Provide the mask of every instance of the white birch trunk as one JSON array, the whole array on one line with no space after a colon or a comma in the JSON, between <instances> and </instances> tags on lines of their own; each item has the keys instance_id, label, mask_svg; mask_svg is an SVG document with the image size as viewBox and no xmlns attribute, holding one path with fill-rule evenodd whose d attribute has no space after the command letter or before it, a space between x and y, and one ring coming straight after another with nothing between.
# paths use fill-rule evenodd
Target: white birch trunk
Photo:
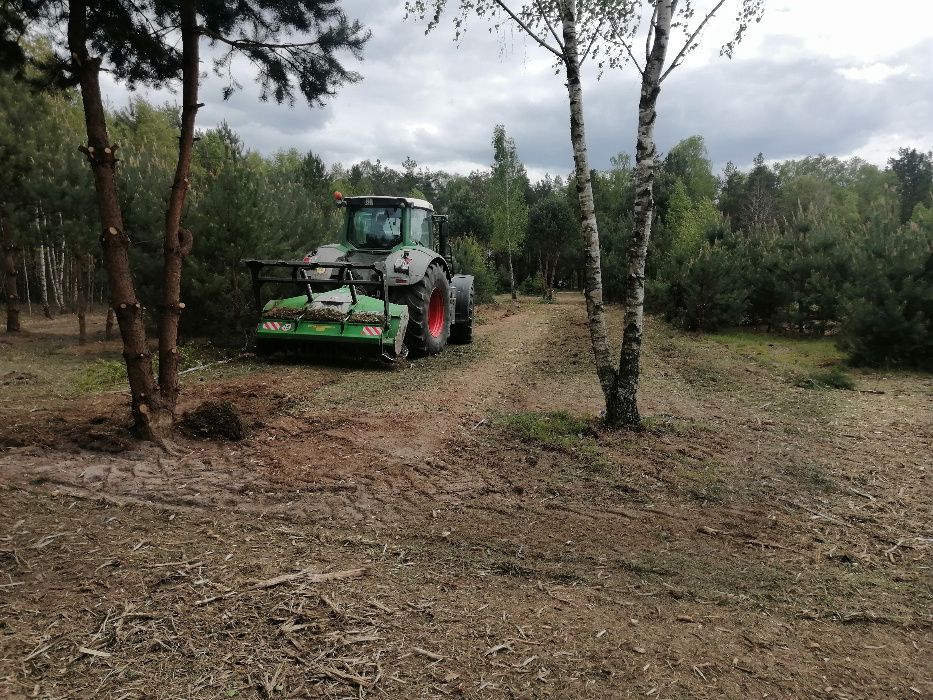
<instances>
[{"instance_id":1,"label":"white birch trunk","mask_svg":"<svg viewBox=\"0 0 933 700\"><path fill-rule=\"evenodd\" d=\"M656 169L656 145L654 139L654 127L657 115L656 106L670 36L673 6L676 0L658 0L652 44L642 76L636 148L634 226L627 253L628 265L625 284L623 337L616 385L607 404L607 424L636 426L640 424L637 396L640 374L640 354L643 334L645 266L654 208L653 187Z\"/></svg>"},{"instance_id":2,"label":"white birch trunk","mask_svg":"<svg viewBox=\"0 0 933 700\"><path fill-rule=\"evenodd\" d=\"M57 281L59 305L60 313L65 313L66 309L65 282L65 264L66 260L65 251L65 241L63 236L61 243L60 252L57 257L59 262L57 270L58 276Z\"/></svg>"},{"instance_id":3,"label":"white birch trunk","mask_svg":"<svg viewBox=\"0 0 933 700\"><path fill-rule=\"evenodd\" d=\"M599 240L586 143L577 33L575 3L567 0L560 5L564 49L564 62L569 100L571 141L574 158L576 186L580 209L584 248L585 296L590 336L599 380L607 405L616 379L616 375L605 323Z\"/></svg>"},{"instance_id":4,"label":"white birch trunk","mask_svg":"<svg viewBox=\"0 0 933 700\"><path fill-rule=\"evenodd\" d=\"M40 245L37 249L37 257L40 297L44 316L48 319L52 317L49 305L48 296L47 276L46 271L46 253L44 245Z\"/></svg>"},{"instance_id":5,"label":"white birch trunk","mask_svg":"<svg viewBox=\"0 0 933 700\"><path fill-rule=\"evenodd\" d=\"M57 281L58 280L55 250L54 244L50 244L46 249L50 284L52 295L52 300L59 313L63 313L64 311L59 288Z\"/></svg>"},{"instance_id":6,"label":"white birch trunk","mask_svg":"<svg viewBox=\"0 0 933 700\"><path fill-rule=\"evenodd\" d=\"M25 249L22 259L23 265L24 288L27 304L27 311L30 317L32 313L31 304L31 297L28 272L28 253Z\"/></svg>"}]
</instances>

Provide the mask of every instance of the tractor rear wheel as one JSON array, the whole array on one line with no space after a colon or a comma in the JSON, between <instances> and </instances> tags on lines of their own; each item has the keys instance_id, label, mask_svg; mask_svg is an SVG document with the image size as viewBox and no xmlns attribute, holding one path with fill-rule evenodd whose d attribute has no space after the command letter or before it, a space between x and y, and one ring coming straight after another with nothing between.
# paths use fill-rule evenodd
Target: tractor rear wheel
<instances>
[{"instance_id":1,"label":"tractor rear wheel","mask_svg":"<svg viewBox=\"0 0 933 700\"><path fill-rule=\"evenodd\" d=\"M396 288L395 303L405 303L409 309L409 321L406 334L405 344L413 355L422 356L439 353L447 344L451 326L450 309L450 288L446 273L440 264L432 263L428 268L422 280L410 286Z\"/></svg>"},{"instance_id":2,"label":"tractor rear wheel","mask_svg":"<svg viewBox=\"0 0 933 700\"><path fill-rule=\"evenodd\" d=\"M457 313L460 313L461 305L459 295L463 293L466 297L466 319L452 325L450 333L450 342L460 344L468 344L472 342L473 338L474 317L475 311L475 288L471 277L468 291L458 288Z\"/></svg>"}]
</instances>

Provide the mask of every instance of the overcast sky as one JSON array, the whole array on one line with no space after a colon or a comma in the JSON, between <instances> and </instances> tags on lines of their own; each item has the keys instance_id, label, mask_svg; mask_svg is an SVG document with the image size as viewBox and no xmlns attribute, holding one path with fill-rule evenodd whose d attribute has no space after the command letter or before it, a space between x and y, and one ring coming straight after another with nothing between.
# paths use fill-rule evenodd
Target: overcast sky
<instances>
[{"instance_id":1,"label":"overcast sky","mask_svg":"<svg viewBox=\"0 0 933 700\"><path fill-rule=\"evenodd\" d=\"M883 5L867 0L767 0L764 20L753 27L732 61L719 57L719 47L729 32L734 5L708 28L701 48L663 84L656 135L661 151L694 134L703 135L716 168L730 161L746 167L760 150L769 161L822 153L841 157L858 156L881 165L901 146L933 149L933 2L929 0L891 0ZM350 164L367 158L398 167L408 155L423 166L465 173L488 166L492 158L490 141L495 123L504 123L532 177L572 171L566 91L545 51L525 41L519 33L492 34L477 20L457 46L449 21L425 37L423 24L404 20L403 0L344 0L348 15L361 21L373 31L362 62L346 61L363 76L362 82L345 87L323 108L311 109L299 101L294 107L261 102L246 65L236 66L243 89L225 103L221 98L222 81L210 73L202 89L201 128L226 120L251 148L267 154L283 149L313 150L328 163ZM608 168L611 155L633 151L638 94L637 74L631 67L611 71L598 80L592 66L585 76L584 105L591 167ZM108 93L112 106L124 106L128 92L111 84ZM166 92L142 92L151 100L177 102L179 97ZM699 8L714 4L708 0L696 0Z\"/></svg>"}]
</instances>

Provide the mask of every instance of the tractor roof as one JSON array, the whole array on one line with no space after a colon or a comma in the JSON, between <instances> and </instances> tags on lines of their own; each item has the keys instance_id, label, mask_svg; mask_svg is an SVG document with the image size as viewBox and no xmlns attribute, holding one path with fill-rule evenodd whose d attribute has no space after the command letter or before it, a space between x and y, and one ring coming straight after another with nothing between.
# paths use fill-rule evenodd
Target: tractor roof
<instances>
[{"instance_id":1,"label":"tractor roof","mask_svg":"<svg viewBox=\"0 0 933 700\"><path fill-rule=\"evenodd\" d=\"M424 209L433 210L432 204L426 200L407 197L380 195L363 195L359 196L348 196L343 198L347 202L359 206L363 206L365 200L369 200L375 203L383 205L404 203L405 206Z\"/></svg>"}]
</instances>

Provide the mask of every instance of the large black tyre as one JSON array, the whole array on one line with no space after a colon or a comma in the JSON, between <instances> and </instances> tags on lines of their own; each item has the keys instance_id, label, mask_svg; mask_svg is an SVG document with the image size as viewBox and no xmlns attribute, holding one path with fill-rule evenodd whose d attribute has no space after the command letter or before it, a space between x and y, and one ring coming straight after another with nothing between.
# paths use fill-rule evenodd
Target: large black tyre
<instances>
[{"instance_id":1,"label":"large black tyre","mask_svg":"<svg viewBox=\"0 0 933 700\"><path fill-rule=\"evenodd\" d=\"M472 342L473 337L475 302L475 291L473 282L471 277L466 303L467 318L452 325L450 333L450 342L458 344L468 344ZM458 314L459 314L460 303L460 299L457 299Z\"/></svg>"},{"instance_id":2,"label":"large black tyre","mask_svg":"<svg viewBox=\"0 0 933 700\"><path fill-rule=\"evenodd\" d=\"M406 332L405 343L410 353L415 356L425 356L441 352L447 344L451 326L450 309L450 285L445 271L439 263L435 262L428 267L422 280L409 286L395 288L393 302L406 304L409 309L409 321Z\"/></svg>"}]
</instances>

